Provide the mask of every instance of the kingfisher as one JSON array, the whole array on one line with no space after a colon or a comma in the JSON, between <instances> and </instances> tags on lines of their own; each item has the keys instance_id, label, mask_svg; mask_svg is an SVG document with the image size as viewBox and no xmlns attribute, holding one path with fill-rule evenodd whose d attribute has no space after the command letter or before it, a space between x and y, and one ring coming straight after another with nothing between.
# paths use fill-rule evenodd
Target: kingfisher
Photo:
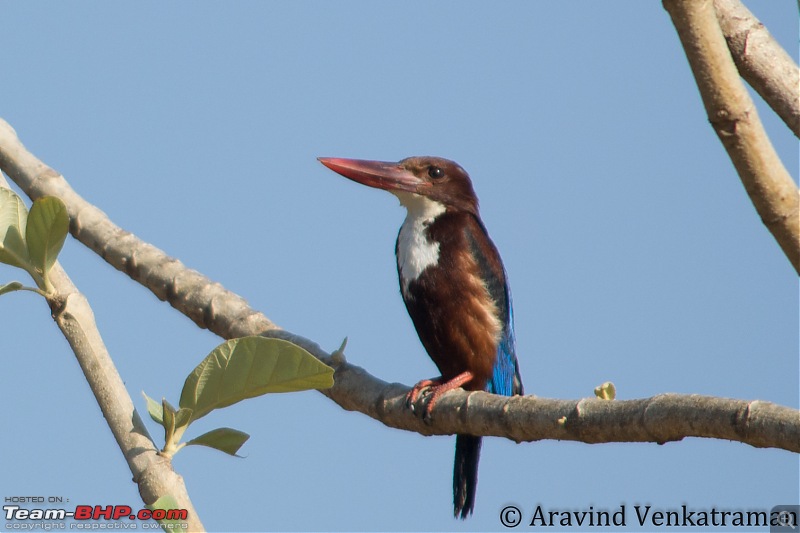
<instances>
[{"instance_id":1,"label":"kingfisher","mask_svg":"<svg viewBox=\"0 0 800 533\"><path fill-rule=\"evenodd\" d=\"M426 401L422 416L428 420L436 401L446 392L459 387L469 391L483 391L508 396L524 394L516 355L511 295L503 262L479 215L478 200L467 172L455 162L441 157L409 157L398 162L389 162L336 158L318 158L322 164L345 177L362 184L392 192L408 212L398 234L395 250L401 295L422 344L442 375L418 382L406 396L407 405L413 409L420 394ZM465 519L473 512L476 494L478 466L482 437L457 434L453 480L454 516Z\"/></svg>"}]
</instances>

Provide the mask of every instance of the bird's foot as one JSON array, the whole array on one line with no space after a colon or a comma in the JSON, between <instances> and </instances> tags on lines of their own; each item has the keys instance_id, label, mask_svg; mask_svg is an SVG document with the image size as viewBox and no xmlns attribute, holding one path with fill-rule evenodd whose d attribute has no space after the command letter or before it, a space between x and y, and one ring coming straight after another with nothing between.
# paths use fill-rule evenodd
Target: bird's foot
<instances>
[{"instance_id":1,"label":"bird's foot","mask_svg":"<svg viewBox=\"0 0 800 533\"><path fill-rule=\"evenodd\" d=\"M428 389L434 388L442 384L442 377L422 380L413 386L406 396L406 405L412 412L416 410L415 404L420 395Z\"/></svg>"},{"instance_id":2,"label":"bird's foot","mask_svg":"<svg viewBox=\"0 0 800 533\"><path fill-rule=\"evenodd\" d=\"M412 411L416 411L415 403L422 393L425 402L421 415L424 422L430 423L432 419L431 412L438 399L444 394L449 391L460 387L464 384L472 380L474 376L471 372L464 372L445 382L442 377L423 380L417 383L406 396L406 404Z\"/></svg>"}]
</instances>

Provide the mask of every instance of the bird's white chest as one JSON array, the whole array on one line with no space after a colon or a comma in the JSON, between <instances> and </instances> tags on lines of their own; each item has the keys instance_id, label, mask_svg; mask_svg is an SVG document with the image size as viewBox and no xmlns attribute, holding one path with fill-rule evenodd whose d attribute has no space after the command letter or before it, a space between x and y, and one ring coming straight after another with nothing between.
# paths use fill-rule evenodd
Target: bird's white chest
<instances>
[{"instance_id":1,"label":"bird's white chest","mask_svg":"<svg viewBox=\"0 0 800 533\"><path fill-rule=\"evenodd\" d=\"M408 213L398 235L397 250L397 261L401 287L404 296L408 296L408 286L410 282L416 280L428 268L438 264L440 252L440 243L429 240L426 230L428 226L439 215L445 211L445 205L417 195L398 196L402 204L407 208Z\"/></svg>"}]
</instances>

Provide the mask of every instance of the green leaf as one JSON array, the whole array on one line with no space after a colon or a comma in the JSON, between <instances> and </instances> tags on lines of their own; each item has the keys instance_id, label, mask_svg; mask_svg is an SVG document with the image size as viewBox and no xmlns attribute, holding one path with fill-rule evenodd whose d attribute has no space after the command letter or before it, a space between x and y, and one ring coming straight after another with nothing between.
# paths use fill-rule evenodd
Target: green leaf
<instances>
[{"instance_id":1,"label":"green leaf","mask_svg":"<svg viewBox=\"0 0 800 533\"><path fill-rule=\"evenodd\" d=\"M160 509L165 510L176 509L178 505L177 500L171 494L166 494L158 499L150 505L145 505L149 509Z\"/></svg>"},{"instance_id":2,"label":"green leaf","mask_svg":"<svg viewBox=\"0 0 800 533\"><path fill-rule=\"evenodd\" d=\"M195 445L200 445L216 449L233 456L238 456L237 453L240 448L249 438L249 434L230 428L220 428L211 431L187 442L186 446Z\"/></svg>"},{"instance_id":3,"label":"green leaf","mask_svg":"<svg viewBox=\"0 0 800 533\"><path fill-rule=\"evenodd\" d=\"M183 408L177 411L164 399L162 402L162 408L164 416L165 440L165 445L162 452L171 457L186 445L180 444L180 440L191 421L192 410Z\"/></svg>"},{"instance_id":4,"label":"green leaf","mask_svg":"<svg viewBox=\"0 0 800 533\"><path fill-rule=\"evenodd\" d=\"M162 399L162 403L163 425L166 431L165 434L165 438L167 445L171 442L175 427L175 418L176 410L164 399Z\"/></svg>"},{"instance_id":5,"label":"green leaf","mask_svg":"<svg viewBox=\"0 0 800 533\"><path fill-rule=\"evenodd\" d=\"M34 201L27 220L26 239L32 265L45 276L55 262L58 254L62 247L69 229L69 218L65 204L57 197L43 197Z\"/></svg>"},{"instance_id":6,"label":"green leaf","mask_svg":"<svg viewBox=\"0 0 800 533\"><path fill-rule=\"evenodd\" d=\"M186 427L191 423L193 411L187 408L180 408L175 414L175 425L176 431Z\"/></svg>"},{"instance_id":7,"label":"green leaf","mask_svg":"<svg viewBox=\"0 0 800 533\"><path fill-rule=\"evenodd\" d=\"M27 209L18 195L9 189L0 187L0 262L28 270L30 266L28 249L23 236L26 230Z\"/></svg>"},{"instance_id":8,"label":"green leaf","mask_svg":"<svg viewBox=\"0 0 800 533\"><path fill-rule=\"evenodd\" d=\"M228 406L245 399L268 393L288 392L311 389L330 388L333 383L333 369L324 364L300 347L287 341L256 336L252 336L228 341L215 348L194 370L186 379L179 403L180 407L192 409L195 421L215 409Z\"/></svg>"},{"instance_id":9,"label":"green leaf","mask_svg":"<svg viewBox=\"0 0 800 533\"><path fill-rule=\"evenodd\" d=\"M162 398L162 408L165 406L169 411L170 409L173 413L177 413L178 409L177 409L169 402L164 398Z\"/></svg>"},{"instance_id":10,"label":"green leaf","mask_svg":"<svg viewBox=\"0 0 800 533\"><path fill-rule=\"evenodd\" d=\"M162 404L149 397L146 393L142 392L147 404L147 409L148 413L152 420L161 425L164 425L163 418L163 411Z\"/></svg>"},{"instance_id":11,"label":"green leaf","mask_svg":"<svg viewBox=\"0 0 800 533\"><path fill-rule=\"evenodd\" d=\"M0 285L0 295L11 292L20 290L24 288L23 284L16 281L14 281L7 284Z\"/></svg>"},{"instance_id":12,"label":"green leaf","mask_svg":"<svg viewBox=\"0 0 800 533\"><path fill-rule=\"evenodd\" d=\"M159 510L168 512L174 510L179 510L176 512L181 512L179 509L179 505L175 497L169 494L166 494L158 499L154 502L146 507L152 511ZM184 521L172 519L159 519L157 520L163 527L164 531L175 531L179 530L179 524L183 524Z\"/></svg>"}]
</instances>

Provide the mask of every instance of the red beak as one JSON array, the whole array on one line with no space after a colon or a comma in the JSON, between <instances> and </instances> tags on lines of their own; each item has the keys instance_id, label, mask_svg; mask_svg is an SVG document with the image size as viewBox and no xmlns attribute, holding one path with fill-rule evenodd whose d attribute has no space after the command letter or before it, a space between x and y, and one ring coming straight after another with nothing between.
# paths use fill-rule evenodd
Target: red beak
<instances>
[{"instance_id":1,"label":"red beak","mask_svg":"<svg viewBox=\"0 0 800 533\"><path fill-rule=\"evenodd\" d=\"M336 158L321 158L317 158L323 165L345 177L364 185L389 191L405 191L414 193L418 192L418 188L425 182L397 163L363 160Z\"/></svg>"}]
</instances>

